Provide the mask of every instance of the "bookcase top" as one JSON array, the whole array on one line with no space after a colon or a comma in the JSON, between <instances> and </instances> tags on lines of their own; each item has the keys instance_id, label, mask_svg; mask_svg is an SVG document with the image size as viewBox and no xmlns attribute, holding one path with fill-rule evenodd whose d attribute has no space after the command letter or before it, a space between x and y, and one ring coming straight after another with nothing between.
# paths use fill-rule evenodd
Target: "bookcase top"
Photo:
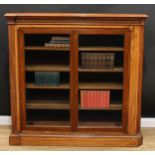
<instances>
[{"instance_id":1,"label":"bookcase top","mask_svg":"<svg viewBox=\"0 0 155 155\"><path fill-rule=\"evenodd\" d=\"M91 24L98 25L96 24L107 25L144 25L145 20L148 18L148 15L144 14L114 14L96 13L6 13L5 16L8 20L8 24L38 24L36 23L45 24L88 24L86 23Z\"/></svg>"}]
</instances>

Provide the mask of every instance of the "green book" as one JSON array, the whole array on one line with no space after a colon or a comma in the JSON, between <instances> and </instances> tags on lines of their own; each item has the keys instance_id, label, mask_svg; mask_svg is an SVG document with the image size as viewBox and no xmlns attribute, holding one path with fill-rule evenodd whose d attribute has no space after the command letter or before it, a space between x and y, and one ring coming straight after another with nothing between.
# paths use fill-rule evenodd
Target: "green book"
<instances>
[{"instance_id":1,"label":"green book","mask_svg":"<svg viewBox=\"0 0 155 155\"><path fill-rule=\"evenodd\" d=\"M54 76L54 85L57 85L57 73L55 71Z\"/></svg>"},{"instance_id":2,"label":"green book","mask_svg":"<svg viewBox=\"0 0 155 155\"><path fill-rule=\"evenodd\" d=\"M39 73L41 74L41 85L44 86L44 72Z\"/></svg>"},{"instance_id":3,"label":"green book","mask_svg":"<svg viewBox=\"0 0 155 155\"><path fill-rule=\"evenodd\" d=\"M45 85L48 86L47 77L47 72L43 73L45 74Z\"/></svg>"},{"instance_id":4,"label":"green book","mask_svg":"<svg viewBox=\"0 0 155 155\"><path fill-rule=\"evenodd\" d=\"M56 84L59 85L59 72L57 72L56 80Z\"/></svg>"},{"instance_id":5,"label":"green book","mask_svg":"<svg viewBox=\"0 0 155 155\"><path fill-rule=\"evenodd\" d=\"M51 80L50 85L54 85L54 73L52 71L50 74Z\"/></svg>"},{"instance_id":6,"label":"green book","mask_svg":"<svg viewBox=\"0 0 155 155\"><path fill-rule=\"evenodd\" d=\"M43 72L40 72L40 85L43 86L44 85L44 81Z\"/></svg>"},{"instance_id":7,"label":"green book","mask_svg":"<svg viewBox=\"0 0 155 155\"><path fill-rule=\"evenodd\" d=\"M51 72L47 72L47 85L50 85L50 76L49 73Z\"/></svg>"},{"instance_id":8,"label":"green book","mask_svg":"<svg viewBox=\"0 0 155 155\"><path fill-rule=\"evenodd\" d=\"M55 72L53 72L52 75L53 78L52 85L56 86L55 85Z\"/></svg>"},{"instance_id":9,"label":"green book","mask_svg":"<svg viewBox=\"0 0 155 155\"><path fill-rule=\"evenodd\" d=\"M38 85L42 85L41 84L40 72L39 71L37 75L38 77Z\"/></svg>"}]
</instances>

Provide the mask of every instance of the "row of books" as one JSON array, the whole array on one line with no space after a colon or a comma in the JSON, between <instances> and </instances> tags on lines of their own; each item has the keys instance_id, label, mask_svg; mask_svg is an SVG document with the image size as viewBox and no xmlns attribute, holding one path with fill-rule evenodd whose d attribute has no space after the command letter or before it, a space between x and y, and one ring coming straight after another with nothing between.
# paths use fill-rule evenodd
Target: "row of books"
<instances>
[{"instance_id":1,"label":"row of books","mask_svg":"<svg viewBox=\"0 0 155 155\"><path fill-rule=\"evenodd\" d=\"M94 109L92 108L98 109L109 108L110 104L110 91L96 90L83 90L80 92L81 96L81 108L85 108L85 109L89 108L90 110L90 108Z\"/></svg>"},{"instance_id":2,"label":"row of books","mask_svg":"<svg viewBox=\"0 0 155 155\"><path fill-rule=\"evenodd\" d=\"M60 84L60 73L58 72L44 72L46 71L42 72L37 71L36 73L35 71L35 84L39 86L52 86L50 85L55 86L56 86Z\"/></svg>"},{"instance_id":3,"label":"row of books","mask_svg":"<svg viewBox=\"0 0 155 155\"><path fill-rule=\"evenodd\" d=\"M109 69L114 67L114 57L115 57L114 53L81 53L81 57L82 61L81 66L82 64L82 68L86 68L90 69L88 68L95 69L101 69L106 68L104 69Z\"/></svg>"},{"instance_id":4,"label":"row of books","mask_svg":"<svg viewBox=\"0 0 155 155\"><path fill-rule=\"evenodd\" d=\"M68 37L64 37L60 36L62 37L58 36L53 36L50 41L51 42L45 43L45 47L51 47L58 48L69 47L70 43L70 38Z\"/></svg>"}]
</instances>

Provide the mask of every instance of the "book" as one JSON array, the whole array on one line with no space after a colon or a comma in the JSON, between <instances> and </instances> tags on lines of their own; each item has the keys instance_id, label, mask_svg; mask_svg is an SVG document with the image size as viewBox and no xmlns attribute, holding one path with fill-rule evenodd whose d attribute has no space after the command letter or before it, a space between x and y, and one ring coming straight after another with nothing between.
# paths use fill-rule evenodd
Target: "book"
<instances>
[{"instance_id":1,"label":"book","mask_svg":"<svg viewBox=\"0 0 155 155\"><path fill-rule=\"evenodd\" d=\"M114 66L114 60L115 54L113 53L97 53L93 52L95 53L82 53L81 58L82 63L81 61L82 68L97 69L104 69L102 68L106 69L113 68Z\"/></svg>"},{"instance_id":2,"label":"book","mask_svg":"<svg viewBox=\"0 0 155 155\"><path fill-rule=\"evenodd\" d=\"M67 40L57 40L59 41L55 40L52 40L48 43L55 44L69 44L69 41Z\"/></svg>"},{"instance_id":3,"label":"book","mask_svg":"<svg viewBox=\"0 0 155 155\"><path fill-rule=\"evenodd\" d=\"M55 44L49 43L45 43L45 45L43 46L48 47L61 48L66 47L70 47L70 45L68 44Z\"/></svg>"},{"instance_id":4,"label":"book","mask_svg":"<svg viewBox=\"0 0 155 155\"><path fill-rule=\"evenodd\" d=\"M51 86L56 86L60 84L60 73L58 72L35 72L34 76L35 74L35 84L39 86L48 86L53 85Z\"/></svg>"},{"instance_id":5,"label":"book","mask_svg":"<svg viewBox=\"0 0 155 155\"><path fill-rule=\"evenodd\" d=\"M70 47L70 38L69 37L55 36L53 37L52 37L50 41L44 44L45 47L50 47L59 48Z\"/></svg>"},{"instance_id":6,"label":"book","mask_svg":"<svg viewBox=\"0 0 155 155\"><path fill-rule=\"evenodd\" d=\"M70 41L70 38L68 37L58 36L54 36L50 38L52 39L50 40L57 41L62 41L60 40L66 41Z\"/></svg>"},{"instance_id":7,"label":"book","mask_svg":"<svg viewBox=\"0 0 155 155\"><path fill-rule=\"evenodd\" d=\"M110 91L94 90L82 90L80 93L81 104L81 108L88 109L86 108L91 109L100 109L109 108L110 104Z\"/></svg>"}]
</instances>

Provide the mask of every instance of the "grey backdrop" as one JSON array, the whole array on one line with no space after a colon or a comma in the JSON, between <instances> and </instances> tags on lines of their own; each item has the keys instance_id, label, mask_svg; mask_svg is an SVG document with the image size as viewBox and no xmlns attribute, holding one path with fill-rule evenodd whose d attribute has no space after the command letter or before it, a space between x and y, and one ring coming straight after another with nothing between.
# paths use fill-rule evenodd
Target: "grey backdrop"
<instances>
[{"instance_id":1,"label":"grey backdrop","mask_svg":"<svg viewBox=\"0 0 155 155\"><path fill-rule=\"evenodd\" d=\"M155 117L155 5L0 5L0 115L10 115L10 108L9 85L9 79L8 56L8 43L6 19L3 15L8 12L72 12L95 13L145 13L149 15L149 18L146 24L145 31L145 43L144 66L143 88L142 103L142 116L145 117Z\"/></svg>"}]
</instances>

